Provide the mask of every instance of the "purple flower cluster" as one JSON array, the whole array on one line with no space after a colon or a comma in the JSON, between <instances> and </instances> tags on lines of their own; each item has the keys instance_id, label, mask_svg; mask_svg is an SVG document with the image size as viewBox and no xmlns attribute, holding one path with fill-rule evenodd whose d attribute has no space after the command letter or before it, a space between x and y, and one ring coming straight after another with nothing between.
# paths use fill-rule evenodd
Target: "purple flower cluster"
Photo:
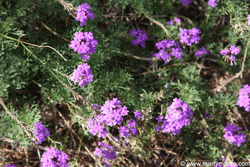
<instances>
[{"instance_id":1,"label":"purple flower cluster","mask_svg":"<svg viewBox=\"0 0 250 167\"><path fill-rule=\"evenodd\" d=\"M4 167L16 167L16 165L12 164L8 164Z\"/></svg>"},{"instance_id":2,"label":"purple flower cluster","mask_svg":"<svg viewBox=\"0 0 250 167\"><path fill-rule=\"evenodd\" d=\"M94 17L94 13L88 9L91 9L90 5L87 3L83 3L85 4L80 5L77 10L76 13L76 18L74 18L78 21L80 21L80 25L83 26L87 25L86 24L86 22L88 19L89 17L92 20Z\"/></svg>"},{"instance_id":3,"label":"purple flower cluster","mask_svg":"<svg viewBox=\"0 0 250 167\"><path fill-rule=\"evenodd\" d=\"M110 167L110 162L109 164L108 160L112 160L114 159L116 154L115 149L114 147L102 142L99 142L98 145L101 146L102 146L102 148L96 147L94 153L95 155L99 156L101 155L104 159L104 164L106 167Z\"/></svg>"},{"instance_id":4,"label":"purple flower cluster","mask_svg":"<svg viewBox=\"0 0 250 167\"><path fill-rule=\"evenodd\" d=\"M48 167L48 166L52 167L56 167L58 166L63 167L67 167L69 166L67 162L68 158L68 155L62 151L61 152L59 151L54 147L50 148L48 148L47 147L46 152L43 153L41 160L41 167Z\"/></svg>"},{"instance_id":5,"label":"purple flower cluster","mask_svg":"<svg viewBox=\"0 0 250 167\"><path fill-rule=\"evenodd\" d=\"M250 108L250 100L249 96L250 92L250 86L247 84L245 85L244 86L239 92L239 96L238 98L237 105L240 107L244 107L247 112L249 112Z\"/></svg>"},{"instance_id":6,"label":"purple flower cluster","mask_svg":"<svg viewBox=\"0 0 250 167\"><path fill-rule=\"evenodd\" d=\"M149 39L148 38L147 34L141 30L139 28L138 30L134 29L132 30L130 30L130 36L133 36L137 38L131 41L131 42L133 46L135 46L140 45L143 49L145 46L145 40Z\"/></svg>"},{"instance_id":7,"label":"purple flower cluster","mask_svg":"<svg viewBox=\"0 0 250 167\"><path fill-rule=\"evenodd\" d=\"M178 23L182 20L178 18L174 18L176 19L171 20L166 24L169 25L173 25L174 21L176 23Z\"/></svg>"},{"instance_id":8,"label":"purple flower cluster","mask_svg":"<svg viewBox=\"0 0 250 167\"><path fill-rule=\"evenodd\" d=\"M178 43L173 40L165 40L167 39L163 40L157 43L156 44L157 49L159 49L159 52L154 54L155 55L152 55L157 57L157 59L162 59L164 60L166 64L171 60L171 56L172 56L181 60L183 51L182 50L179 45Z\"/></svg>"},{"instance_id":9,"label":"purple flower cluster","mask_svg":"<svg viewBox=\"0 0 250 167\"><path fill-rule=\"evenodd\" d=\"M200 40L200 36L199 35L201 34L200 30L196 28L193 28L189 30L187 29L181 29L180 34L180 41L183 45L183 43L187 44L187 46L191 46L193 43L198 44Z\"/></svg>"},{"instance_id":10,"label":"purple flower cluster","mask_svg":"<svg viewBox=\"0 0 250 167\"><path fill-rule=\"evenodd\" d=\"M34 124L35 129L34 134L35 134L37 139L38 139L37 142L37 144L39 144L45 140L47 136L48 137L50 135L50 131L43 125L39 122L35 123Z\"/></svg>"},{"instance_id":11,"label":"purple flower cluster","mask_svg":"<svg viewBox=\"0 0 250 167\"><path fill-rule=\"evenodd\" d=\"M106 136L108 132L105 128L103 123L99 122L99 121L92 118L89 118L87 125L89 129L90 134L92 135L96 135L98 132L98 137L101 138L106 138Z\"/></svg>"},{"instance_id":12,"label":"purple flower cluster","mask_svg":"<svg viewBox=\"0 0 250 167\"><path fill-rule=\"evenodd\" d=\"M136 110L134 113L135 116L134 117L138 119L140 119L142 117L142 113L140 112L138 111L140 110Z\"/></svg>"},{"instance_id":13,"label":"purple flower cluster","mask_svg":"<svg viewBox=\"0 0 250 167\"><path fill-rule=\"evenodd\" d=\"M192 0L180 0L180 3L181 1L183 6L184 6L188 5L192 3Z\"/></svg>"},{"instance_id":14,"label":"purple flower cluster","mask_svg":"<svg viewBox=\"0 0 250 167\"><path fill-rule=\"evenodd\" d=\"M202 49L196 51L195 54L196 57L199 58L203 55L208 53L207 49L204 47L200 48Z\"/></svg>"},{"instance_id":15,"label":"purple flower cluster","mask_svg":"<svg viewBox=\"0 0 250 167\"><path fill-rule=\"evenodd\" d=\"M233 124L230 124L230 123L224 128L225 134L222 136L230 143L232 143L238 146L239 148L243 142L244 143L246 139L245 140L246 136L243 134L245 133L240 133L236 134L236 132L237 132L241 129L243 128L237 126Z\"/></svg>"},{"instance_id":16,"label":"purple flower cluster","mask_svg":"<svg viewBox=\"0 0 250 167\"><path fill-rule=\"evenodd\" d=\"M235 45L230 44L230 49L227 49L227 48L223 50L221 50L220 54L221 52L221 56L222 55L226 58L230 57L229 58L230 61L235 61L236 57L235 59L235 56L232 55L238 55L240 52L240 48L238 47L233 46Z\"/></svg>"},{"instance_id":17,"label":"purple flower cluster","mask_svg":"<svg viewBox=\"0 0 250 167\"><path fill-rule=\"evenodd\" d=\"M165 121L164 119L163 121L164 117L160 115L157 118L158 122L163 122L160 128L159 124L155 129L157 131L161 128L163 133L172 132L173 134L174 135L179 134L181 129L184 127L182 126L188 126L193 116L193 114L189 106L180 99L174 97L173 102L168 109L168 113L165 117Z\"/></svg>"},{"instance_id":18,"label":"purple flower cluster","mask_svg":"<svg viewBox=\"0 0 250 167\"><path fill-rule=\"evenodd\" d=\"M74 51L80 54L82 54L81 57L83 60L84 61L90 58L89 54L92 54L96 52L96 46L98 43L98 42L95 38L94 40L93 33L91 32L75 32L74 36L75 36L73 40L71 42L69 46L72 49L74 49Z\"/></svg>"},{"instance_id":19,"label":"purple flower cluster","mask_svg":"<svg viewBox=\"0 0 250 167\"><path fill-rule=\"evenodd\" d=\"M87 86L87 84L91 82L92 80L93 82L93 77L92 72L89 65L86 63L82 63L84 64L78 65L77 69L75 69L71 77L70 76L70 80L74 82L76 84L77 82L79 86L82 87L82 85Z\"/></svg>"},{"instance_id":20,"label":"purple flower cluster","mask_svg":"<svg viewBox=\"0 0 250 167\"><path fill-rule=\"evenodd\" d=\"M127 115L129 112L126 106L122 107L120 104L122 103L116 98L113 98L110 102L110 100L105 101L105 103L102 107L101 105L101 111L102 111L101 115L98 115L96 120L92 119L94 118L89 118L87 125L89 129L90 134L95 135L98 133L98 137L100 137L105 138L107 133L108 133L104 125L111 126L111 127L118 124L119 125L121 124L123 120L123 116Z\"/></svg>"},{"instance_id":21,"label":"purple flower cluster","mask_svg":"<svg viewBox=\"0 0 250 167\"><path fill-rule=\"evenodd\" d=\"M208 3L209 6L215 7L217 3L217 0L209 0Z\"/></svg>"},{"instance_id":22,"label":"purple flower cluster","mask_svg":"<svg viewBox=\"0 0 250 167\"><path fill-rule=\"evenodd\" d=\"M119 132L121 136L125 138L125 139L130 136L130 132L129 134L130 130L132 134L136 136L138 131L135 127L137 126L137 122L135 120L131 119L130 119L128 124L126 125L128 126L120 126Z\"/></svg>"},{"instance_id":23,"label":"purple flower cluster","mask_svg":"<svg viewBox=\"0 0 250 167\"><path fill-rule=\"evenodd\" d=\"M122 107L120 104L122 103L116 98L114 98L110 101L111 100L107 100L103 106L101 106L101 109L102 113L100 119L100 121L104 123L109 126L113 126L117 124L119 125L121 124L123 120L123 116L127 115L129 112L126 106Z\"/></svg>"}]
</instances>

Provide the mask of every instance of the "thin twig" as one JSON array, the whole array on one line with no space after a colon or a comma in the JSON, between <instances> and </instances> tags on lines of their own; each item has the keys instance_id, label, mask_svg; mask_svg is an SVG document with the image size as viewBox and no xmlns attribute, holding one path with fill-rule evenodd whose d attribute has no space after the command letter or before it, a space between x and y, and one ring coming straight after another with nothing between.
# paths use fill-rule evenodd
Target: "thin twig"
<instances>
[{"instance_id":1,"label":"thin twig","mask_svg":"<svg viewBox=\"0 0 250 167\"><path fill-rule=\"evenodd\" d=\"M42 22L41 22L44 27L55 35L59 37L68 42L69 42L71 41L61 36L52 30L45 24Z\"/></svg>"},{"instance_id":2,"label":"thin twig","mask_svg":"<svg viewBox=\"0 0 250 167\"><path fill-rule=\"evenodd\" d=\"M146 15L144 16L154 23L162 28L165 32L168 38L171 38L167 30L163 24Z\"/></svg>"},{"instance_id":3,"label":"thin twig","mask_svg":"<svg viewBox=\"0 0 250 167\"><path fill-rule=\"evenodd\" d=\"M129 57L132 57L139 60L151 61L153 59L140 57L130 54L130 53L121 52L119 51L118 53L122 54Z\"/></svg>"},{"instance_id":4,"label":"thin twig","mask_svg":"<svg viewBox=\"0 0 250 167\"><path fill-rule=\"evenodd\" d=\"M248 129L244 120L241 115L237 110L233 109L232 109L235 114L238 115L238 116L241 120L246 131L248 131Z\"/></svg>"},{"instance_id":5,"label":"thin twig","mask_svg":"<svg viewBox=\"0 0 250 167\"><path fill-rule=\"evenodd\" d=\"M60 54L57 50L50 46L45 46L32 44L21 40L19 40L20 42L25 44L37 47L44 48L49 48L53 50L59 54L64 60L65 61L66 61L68 60L64 58L62 54Z\"/></svg>"}]
</instances>

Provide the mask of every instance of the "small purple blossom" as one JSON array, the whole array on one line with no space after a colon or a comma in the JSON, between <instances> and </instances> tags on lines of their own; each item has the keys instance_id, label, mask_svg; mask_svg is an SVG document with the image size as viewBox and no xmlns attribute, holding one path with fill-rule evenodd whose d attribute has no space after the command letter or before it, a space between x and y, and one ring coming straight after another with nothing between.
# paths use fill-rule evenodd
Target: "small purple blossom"
<instances>
[{"instance_id":1,"label":"small purple blossom","mask_svg":"<svg viewBox=\"0 0 250 167\"><path fill-rule=\"evenodd\" d=\"M88 86L86 85L93 81L93 79L92 70L91 70L89 65L86 63L82 63L84 64L78 65L77 69L75 69L71 77L70 76L70 80L74 82L76 84L77 82L79 86L82 87L83 85L86 86Z\"/></svg>"},{"instance_id":2,"label":"small purple blossom","mask_svg":"<svg viewBox=\"0 0 250 167\"><path fill-rule=\"evenodd\" d=\"M131 41L131 42L133 46L135 46L140 45L143 49L145 46L145 40L149 39L148 38L147 34L141 30L139 28L138 30L134 29L132 30L130 30L130 36L133 36L137 38Z\"/></svg>"},{"instance_id":3,"label":"small purple blossom","mask_svg":"<svg viewBox=\"0 0 250 167\"><path fill-rule=\"evenodd\" d=\"M120 135L126 139L126 138L130 136L129 131L129 129L125 126L121 126L119 130Z\"/></svg>"},{"instance_id":4,"label":"small purple blossom","mask_svg":"<svg viewBox=\"0 0 250 167\"><path fill-rule=\"evenodd\" d=\"M61 152L59 151L54 147L50 148L47 148L45 152L43 154L41 160L41 167L47 167L49 166L54 167L58 166L63 167L67 167L70 165L67 163L68 157L68 155L62 151Z\"/></svg>"},{"instance_id":5,"label":"small purple blossom","mask_svg":"<svg viewBox=\"0 0 250 167\"><path fill-rule=\"evenodd\" d=\"M35 134L37 139L38 139L37 142L37 144L39 144L45 140L47 136L48 137L50 135L50 131L43 125L39 122L35 123L34 124L35 129L34 134Z\"/></svg>"},{"instance_id":6,"label":"small purple blossom","mask_svg":"<svg viewBox=\"0 0 250 167\"><path fill-rule=\"evenodd\" d=\"M228 50L228 48L221 50L220 54L224 56L222 57L224 57L226 61L228 58L231 62L231 63L235 61L236 57L234 57L240 53L240 48L238 47L233 46L235 45L230 44L230 48Z\"/></svg>"},{"instance_id":7,"label":"small purple blossom","mask_svg":"<svg viewBox=\"0 0 250 167\"><path fill-rule=\"evenodd\" d=\"M102 147L101 148L97 147L95 149L94 154L98 156L102 156L104 158L104 162L105 166L110 167L110 162L109 164L108 160L112 160L114 159L116 154L115 149L114 147L102 142L99 142L98 145Z\"/></svg>"},{"instance_id":8,"label":"small purple blossom","mask_svg":"<svg viewBox=\"0 0 250 167\"><path fill-rule=\"evenodd\" d=\"M169 25L173 25L174 21L176 23L178 23L182 20L178 18L174 18L176 19L171 20L166 24Z\"/></svg>"},{"instance_id":9,"label":"small purple blossom","mask_svg":"<svg viewBox=\"0 0 250 167\"><path fill-rule=\"evenodd\" d=\"M164 117L160 115L155 119L159 122L163 122L163 119Z\"/></svg>"},{"instance_id":10,"label":"small purple blossom","mask_svg":"<svg viewBox=\"0 0 250 167\"><path fill-rule=\"evenodd\" d=\"M73 48L74 52L76 52L83 55L79 56L85 61L90 58L89 54L97 53L96 52L96 46L98 43L98 42L95 38L94 40L93 33L91 32L75 32L74 37L74 38L71 42L69 46L72 50Z\"/></svg>"},{"instance_id":11,"label":"small purple blossom","mask_svg":"<svg viewBox=\"0 0 250 167\"><path fill-rule=\"evenodd\" d=\"M135 116L134 117L138 119L140 119L142 117L142 113L140 112L138 111L140 110L136 110L134 113Z\"/></svg>"},{"instance_id":12,"label":"small purple blossom","mask_svg":"<svg viewBox=\"0 0 250 167\"><path fill-rule=\"evenodd\" d=\"M200 36L199 35L201 34L200 30L196 28L193 28L189 30L187 29L181 29L179 36L180 34L180 42L183 44L187 44L187 46L191 46L193 43L198 44L200 40Z\"/></svg>"},{"instance_id":13,"label":"small purple blossom","mask_svg":"<svg viewBox=\"0 0 250 167\"><path fill-rule=\"evenodd\" d=\"M129 131L130 130L132 134L136 136L138 131L135 127L137 126L137 124L136 120L131 119L129 120L128 121L127 127L129 127Z\"/></svg>"},{"instance_id":14,"label":"small purple blossom","mask_svg":"<svg viewBox=\"0 0 250 167\"><path fill-rule=\"evenodd\" d=\"M172 56L179 59L180 60L181 60L183 51L182 50L179 45L178 43L173 40L166 40L166 39L161 41L157 43L155 44L157 45L155 45L159 51L159 52L154 54L153 56L157 57L157 59L161 59L165 61L165 64L169 63L171 59Z\"/></svg>"},{"instance_id":15,"label":"small purple blossom","mask_svg":"<svg viewBox=\"0 0 250 167\"><path fill-rule=\"evenodd\" d=\"M192 0L180 0L180 3L181 1L183 6L184 6L188 5L192 3Z\"/></svg>"},{"instance_id":16,"label":"small purple blossom","mask_svg":"<svg viewBox=\"0 0 250 167\"><path fill-rule=\"evenodd\" d=\"M217 0L209 0L208 3L209 6L214 7L216 6Z\"/></svg>"},{"instance_id":17,"label":"small purple blossom","mask_svg":"<svg viewBox=\"0 0 250 167\"><path fill-rule=\"evenodd\" d=\"M96 108L96 109L100 109L101 105L96 104L92 104L90 105Z\"/></svg>"},{"instance_id":18,"label":"small purple blossom","mask_svg":"<svg viewBox=\"0 0 250 167\"><path fill-rule=\"evenodd\" d=\"M235 133L237 132L241 129L243 128L237 126L233 124L230 124L230 123L224 128L225 134L222 136L230 143L232 143L238 146L238 147L242 146L240 145L246 141L245 137L246 138L247 137L243 134L245 133Z\"/></svg>"},{"instance_id":19,"label":"small purple blossom","mask_svg":"<svg viewBox=\"0 0 250 167\"><path fill-rule=\"evenodd\" d=\"M250 92L250 86L247 84L245 85L244 86L239 92L239 96L238 98L237 105L240 107L244 107L247 112L249 112L250 108L250 100L249 96Z\"/></svg>"},{"instance_id":20,"label":"small purple blossom","mask_svg":"<svg viewBox=\"0 0 250 167\"><path fill-rule=\"evenodd\" d=\"M76 18L74 18L78 21L80 21L80 25L83 26L87 25L86 24L86 22L88 19L89 17L92 20L94 17L94 13L88 9L91 9L90 5L87 3L85 3L81 5L77 8L76 14Z\"/></svg>"},{"instance_id":21,"label":"small purple blossom","mask_svg":"<svg viewBox=\"0 0 250 167\"><path fill-rule=\"evenodd\" d=\"M196 51L195 54L195 56L199 58L203 55L208 53L207 49L204 47L200 48L202 49Z\"/></svg>"},{"instance_id":22,"label":"small purple blossom","mask_svg":"<svg viewBox=\"0 0 250 167\"><path fill-rule=\"evenodd\" d=\"M206 112L204 112L203 117L206 118L204 119L209 118L209 114Z\"/></svg>"},{"instance_id":23,"label":"small purple blossom","mask_svg":"<svg viewBox=\"0 0 250 167\"><path fill-rule=\"evenodd\" d=\"M227 49L221 50L220 54L221 52L221 55L227 55L230 51L230 50L226 48Z\"/></svg>"},{"instance_id":24,"label":"small purple blossom","mask_svg":"<svg viewBox=\"0 0 250 167\"><path fill-rule=\"evenodd\" d=\"M154 128L157 133L159 131L161 127L158 125Z\"/></svg>"}]
</instances>

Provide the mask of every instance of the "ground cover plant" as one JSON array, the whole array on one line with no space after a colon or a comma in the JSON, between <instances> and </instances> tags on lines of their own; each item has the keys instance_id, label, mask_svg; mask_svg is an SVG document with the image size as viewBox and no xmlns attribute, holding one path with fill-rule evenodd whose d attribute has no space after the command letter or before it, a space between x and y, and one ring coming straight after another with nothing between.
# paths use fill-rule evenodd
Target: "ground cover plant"
<instances>
[{"instance_id":1,"label":"ground cover plant","mask_svg":"<svg viewBox=\"0 0 250 167\"><path fill-rule=\"evenodd\" d=\"M248 76L250 72L249 54L250 22L250 1L232 0L126 0L66 0L5 0L0 2L0 105L0 166L40 166L44 167L53 166L67 167L86 166L197 166L201 165L214 166L245 166L250 165L249 129L250 125L250 84Z\"/></svg>"}]
</instances>

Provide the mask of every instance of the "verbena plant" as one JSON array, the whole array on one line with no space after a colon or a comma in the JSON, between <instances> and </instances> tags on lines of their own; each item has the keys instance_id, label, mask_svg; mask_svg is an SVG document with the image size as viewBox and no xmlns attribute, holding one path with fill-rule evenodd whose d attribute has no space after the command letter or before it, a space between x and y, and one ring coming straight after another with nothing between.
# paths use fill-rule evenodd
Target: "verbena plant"
<instances>
[{"instance_id":1,"label":"verbena plant","mask_svg":"<svg viewBox=\"0 0 250 167\"><path fill-rule=\"evenodd\" d=\"M213 165L217 162L231 163L236 162L250 162L248 128L249 130L249 97L250 89L242 79L250 65L248 61L250 30L249 2L237 0L200 1L190 0L171 0L167 1L139 0L80 1L46 0L0 1L0 43L2 47L0 54L0 98L1 108L0 112L1 154L2 165L13 164L20 166L28 165L49 166L56 162L58 166L85 166L89 165L122 166L185 166L187 162L209 162ZM25 153L22 163L13 156L8 156L4 150L10 146L14 152ZM38 157L39 165L29 159L30 156Z\"/></svg>"}]
</instances>

